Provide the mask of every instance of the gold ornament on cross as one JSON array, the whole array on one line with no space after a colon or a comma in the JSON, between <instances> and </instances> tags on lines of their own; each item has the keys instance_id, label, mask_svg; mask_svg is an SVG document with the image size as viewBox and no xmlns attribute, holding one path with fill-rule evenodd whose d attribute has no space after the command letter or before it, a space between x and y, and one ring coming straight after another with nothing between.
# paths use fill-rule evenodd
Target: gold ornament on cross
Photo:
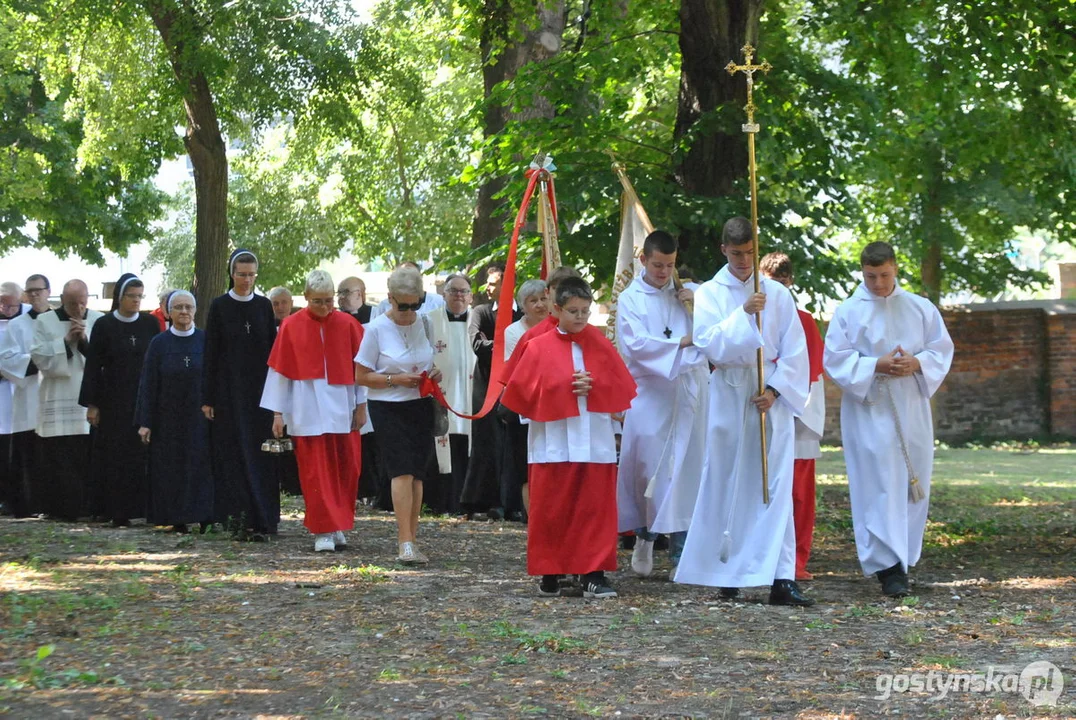
<instances>
[{"instance_id":1,"label":"gold ornament on cross","mask_svg":"<svg viewBox=\"0 0 1076 720\"><path fill-rule=\"evenodd\" d=\"M751 64L756 49L750 44L745 44L741 51L744 55L745 61L741 66L734 61L730 61L725 68L730 75L734 75L738 72L743 72L747 79L747 103L744 109L746 110L748 122L741 127L745 133L755 133L759 132L759 126L754 121L754 113L757 108L753 101L753 76L756 71L760 71L766 74L773 68L767 61L763 60L761 64Z\"/></svg>"}]
</instances>

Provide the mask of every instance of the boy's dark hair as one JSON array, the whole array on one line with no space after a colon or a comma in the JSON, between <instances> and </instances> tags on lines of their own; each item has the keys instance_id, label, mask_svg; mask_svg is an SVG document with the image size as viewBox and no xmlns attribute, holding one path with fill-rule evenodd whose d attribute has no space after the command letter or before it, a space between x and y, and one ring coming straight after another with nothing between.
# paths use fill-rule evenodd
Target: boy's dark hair
<instances>
[{"instance_id":1,"label":"boy's dark hair","mask_svg":"<svg viewBox=\"0 0 1076 720\"><path fill-rule=\"evenodd\" d=\"M560 281L556 288L555 295L555 304L559 307L564 307L567 302L573 298L578 298L586 300L589 302L593 302L593 294L591 288L586 281L578 277L567 277Z\"/></svg>"},{"instance_id":2,"label":"boy's dark hair","mask_svg":"<svg viewBox=\"0 0 1076 720\"><path fill-rule=\"evenodd\" d=\"M506 263L498 261L495 261L488 264L485 268L487 276L489 272L498 272L503 275L506 270Z\"/></svg>"},{"instance_id":3,"label":"boy's dark hair","mask_svg":"<svg viewBox=\"0 0 1076 720\"><path fill-rule=\"evenodd\" d=\"M549 275L546 281L550 291L554 293L554 301L556 297L555 293L556 289L562 281L568 278L580 278L581 274L576 268L569 266L562 266L553 270Z\"/></svg>"},{"instance_id":4,"label":"boy's dark hair","mask_svg":"<svg viewBox=\"0 0 1076 720\"><path fill-rule=\"evenodd\" d=\"M895 253L892 246L888 243L881 241L877 241L869 244L861 251L860 260L861 266L868 266L875 267L883 265L889 262L896 263Z\"/></svg>"},{"instance_id":5,"label":"boy's dark hair","mask_svg":"<svg viewBox=\"0 0 1076 720\"><path fill-rule=\"evenodd\" d=\"M760 261L760 272L767 277L776 278L791 278L793 274L791 259L785 253L779 252L772 252L762 257Z\"/></svg>"},{"instance_id":6,"label":"boy's dark hair","mask_svg":"<svg viewBox=\"0 0 1076 720\"><path fill-rule=\"evenodd\" d=\"M676 239L666 231L660 230L655 230L646 237L643 244L642 253L645 257L651 257L655 251L668 255L675 254L678 250L678 243Z\"/></svg>"},{"instance_id":7,"label":"boy's dark hair","mask_svg":"<svg viewBox=\"0 0 1076 720\"><path fill-rule=\"evenodd\" d=\"M753 237L751 221L746 218L738 216L730 219L724 224L721 237L721 244L728 246L739 246L751 242Z\"/></svg>"}]
</instances>

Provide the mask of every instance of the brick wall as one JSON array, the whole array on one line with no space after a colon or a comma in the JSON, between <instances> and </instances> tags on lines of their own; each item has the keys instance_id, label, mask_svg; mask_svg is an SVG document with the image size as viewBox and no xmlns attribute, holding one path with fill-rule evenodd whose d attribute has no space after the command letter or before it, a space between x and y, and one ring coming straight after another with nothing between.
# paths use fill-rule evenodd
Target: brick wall
<instances>
[{"instance_id":1,"label":"brick wall","mask_svg":"<svg viewBox=\"0 0 1076 720\"><path fill-rule=\"evenodd\" d=\"M954 361L948 377L934 398L935 437L951 442L973 439L1016 439L1049 435L1076 436L1076 301L1032 301L961 306L943 309L943 316L955 345ZM827 380L827 413L826 442L839 443L840 390Z\"/></svg>"}]
</instances>

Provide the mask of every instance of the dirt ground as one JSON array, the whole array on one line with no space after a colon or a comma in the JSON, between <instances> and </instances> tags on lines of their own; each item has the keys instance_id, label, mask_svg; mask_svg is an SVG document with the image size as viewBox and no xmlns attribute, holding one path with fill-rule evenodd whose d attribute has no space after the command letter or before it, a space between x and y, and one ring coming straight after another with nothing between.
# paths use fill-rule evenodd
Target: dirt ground
<instances>
[{"instance_id":1,"label":"dirt ground","mask_svg":"<svg viewBox=\"0 0 1076 720\"><path fill-rule=\"evenodd\" d=\"M841 454L829 451L820 463L818 524L811 567L817 579L804 586L819 605L804 610L765 605L768 588L749 589L738 602L721 601L713 589L669 584L667 557L659 553L653 578L631 577L627 550L612 580L622 597L611 601L540 597L525 570L525 529L518 524L431 517L421 523L420 539L432 562L421 570L394 565L394 528L389 514L361 508L346 552L316 554L301 522L301 502L290 500L280 536L270 543L238 543L221 535L179 536L147 526L117 529L95 524L0 518L0 714L16 718L392 717L397 718L611 717L800 718L899 716L917 718L1072 717L1076 707L1076 449L1065 447L940 450L926 549L914 576L914 596L898 602L880 596L878 582L858 572ZM1048 701L1050 686L1018 685L1016 678L1032 662L1051 662L1064 675L1065 688L1054 704L1032 706L1021 689ZM973 673L995 684L976 689Z\"/></svg>"}]
</instances>

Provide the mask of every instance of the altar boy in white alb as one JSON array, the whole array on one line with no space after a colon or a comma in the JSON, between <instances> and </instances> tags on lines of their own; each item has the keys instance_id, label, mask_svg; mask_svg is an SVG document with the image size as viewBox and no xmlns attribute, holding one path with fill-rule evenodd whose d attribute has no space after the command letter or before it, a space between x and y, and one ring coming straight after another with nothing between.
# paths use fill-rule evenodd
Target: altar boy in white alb
<instances>
[{"instance_id":1,"label":"altar boy in white alb","mask_svg":"<svg viewBox=\"0 0 1076 720\"><path fill-rule=\"evenodd\" d=\"M860 256L864 283L836 310L825 337L824 370L842 390L841 425L857 551L864 575L877 575L885 594L896 598L909 594L907 571L919 561L927 516L933 457L933 428L930 400L943 381L951 365L954 346L937 308L927 299L905 291L896 284L898 270L892 247L882 241L868 244Z\"/></svg>"},{"instance_id":2,"label":"altar boy in white alb","mask_svg":"<svg viewBox=\"0 0 1076 720\"><path fill-rule=\"evenodd\" d=\"M674 578L676 582L720 587L723 598L735 597L741 587L771 585L769 602L776 605L813 605L795 582L795 539L792 502L794 451L794 417L803 411L809 386L808 357L804 333L790 291L779 283L763 277L760 294L753 291L754 244L751 222L742 217L729 220L723 228L721 249L729 263L695 293L693 342L715 367L710 379L705 468L684 552ZM763 502L761 457L760 418L766 412L769 504ZM756 351L763 347L765 392L758 394ZM762 314L762 333L756 325L756 313Z\"/></svg>"},{"instance_id":3,"label":"altar boy in white alb","mask_svg":"<svg viewBox=\"0 0 1076 720\"><path fill-rule=\"evenodd\" d=\"M619 532L634 531L637 537L632 559L632 570L643 578L652 572L655 534L670 534L670 558L674 566L679 562L701 480L705 446L707 387L708 369L706 359L691 343L692 319L684 304L694 296L691 290L674 288L673 277L678 248L676 238L659 229L646 236L641 255L642 271L618 297L616 323L618 347L639 390L625 416L617 484Z\"/></svg>"}]
</instances>

